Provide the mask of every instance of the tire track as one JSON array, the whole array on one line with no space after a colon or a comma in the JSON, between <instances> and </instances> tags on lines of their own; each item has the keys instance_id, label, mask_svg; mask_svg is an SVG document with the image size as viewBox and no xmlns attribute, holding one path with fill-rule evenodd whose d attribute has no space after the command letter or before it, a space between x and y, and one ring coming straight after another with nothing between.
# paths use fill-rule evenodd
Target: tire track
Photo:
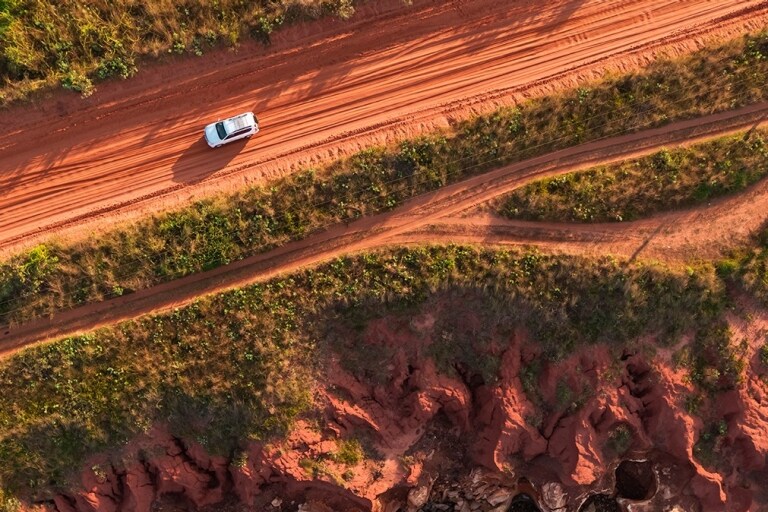
<instances>
[{"instance_id":1,"label":"tire track","mask_svg":"<svg viewBox=\"0 0 768 512\"><path fill-rule=\"evenodd\" d=\"M136 79L103 83L97 96L82 100L59 93L37 105L18 106L0 113L5 130L0 136L0 248L7 251L54 233L89 235L92 230L224 190L277 177L295 168L397 138L402 138L494 106L573 84L576 80L595 77L607 69L620 71L636 68L660 51L676 55L700 46L706 38L728 36L768 24L767 0L708 1L704 0L554 0L547 2L476 0L463 3L459 11L449 2L417 0L413 8L404 8L399 0L365 3L359 20L349 23L327 20L278 33L272 48L244 44L238 53L223 51L145 67ZM212 118L251 109L259 113L263 129L258 138L212 151L201 141L201 127Z\"/></svg>"},{"instance_id":2,"label":"tire track","mask_svg":"<svg viewBox=\"0 0 768 512\"><path fill-rule=\"evenodd\" d=\"M25 324L8 328L0 334L0 355L7 355L28 345L89 330L146 314L180 307L202 296L268 279L282 273L295 271L341 255L355 253L400 243L459 242L552 245L571 252L604 254L619 243L627 256L629 250L643 250L649 235L673 223L684 238L670 238L664 243L678 243L677 250L683 252L697 248L684 235L704 230L712 234L746 232L763 222L768 211L768 186L764 183L740 197L719 203L707 208L675 213L636 223L585 226L526 223L501 219L489 215L461 216L467 212L532 180L598 164L621 160L652 152L664 146L683 144L756 126L768 117L768 103L761 103L737 110L671 124L664 127L593 142L555 152L494 170L414 198L395 210L355 221L345 225L337 225L276 249L207 272L203 272L114 299L63 312ZM733 223L712 229L713 220Z\"/></svg>"}]
</instances>

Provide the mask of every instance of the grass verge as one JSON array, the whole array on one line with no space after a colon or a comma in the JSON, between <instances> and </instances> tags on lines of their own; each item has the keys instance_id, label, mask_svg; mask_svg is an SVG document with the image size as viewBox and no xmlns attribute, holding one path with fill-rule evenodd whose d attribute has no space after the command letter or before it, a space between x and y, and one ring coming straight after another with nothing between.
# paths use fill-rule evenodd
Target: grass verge
<instances>
[{"instance_id":1,"label":"grass verge","mask_svg":"<svg viewBox=\"0 0 768 512\"><path fill-rule=\"evenodd\" d=\"M31 92L58 83L87 97L94 91L94 82L112 77L126 78L136 73L138 60L141 56L192 53L201 56L205 50L223 43L234 46L244 36L250 36L268 43L270 34L281 26L299 20L317 19L326 14L348 19L354 12L353 0L261 0L246 2L238 0L220 0L213 2L198 0L133 0L91 0L85 3L73 0L50 2L34 0L1 0L0 5L0 105L28 96Z\"/></svg>"},{"instance_id":2,"label":"grass verge","mask_svg":"<svg viewBox=\"0 0 768 512\"><path fill-rule=\"evenodd\" d=\"M768 226L765 226L755 237L754 244L733 250L730 255L717 263L718 273L747 291L765 305L768 306Z\"/></svg>"},{"instance_id":3,"label":"grass verge","mask_svg":"<svg viewBox=\"0 0 768 512\"><path fill-rule=\"evenodd\" d=\"M500 200L498 211L508 218L547 221L598 222L630 221L662 211L702 204L714 198L741 191L768 175L768 145L765 131L760 130L749 134L745 133L725 137L684 148L666 149L644 157L536 181L518 189Z\"/></svg>"},{"instance_id":4,"label":"grass verge","mask_svg":"<svg viewBox=\"0 0 768 512\"><path fill-rule=\"evenodd\" d=\"M544 357L557 360L582 344L608 343L620 350L639 336L653 335L662 343L673 343L683 332L706 332L719 324L726 301L722 284L710 267L681 273L650 264L626 265L608 258L597 260L550 256L528 251L491 251L459 246L395 250L339 259L309 270L207 298L173 312L150 316L24 351L0 364L0 486L9 497L42 497L52 489L68 487L88 454L116 447L155 422L167 423L178 436L196 439L214 453L231 454L239 450L238 443L249 438L265 438L282 433L299 414L312 408L311 390L328 354L336 353L347 370L364 379L383 379L391 353L363 342L361 329L373 319L394 315L405 318L419 311L434 311L435 301L447 305L435 320L439 326L429 349L443 372L454 374L458 365L493 381L501 352L489 340L520 325L542 346ZM692 364L723 369L721 375L736 380L740 375L727 373L734 364L719 353L700 348L692 351ZM470 306L482 313L479 332L469 332L451 323Z\"/></svg>"},{"instance_id":5,"label":"grass verge","mask_svg":"<svg viewBox=\"0 0 768 512\"><path fill-rule=\"evenodd\" d=\"M452 131L403 142L396 147L369 149L318 171L310 170L261 188L253 188L234 195L199 202L183 210L162 214L79 244L39 246L0 265L0 315L3 324L22 322L81 304L102 300L237 260L305 235L325 224L393 208L409 197L496 167L591 140L768 99L768 31L697 52L682 59L657 61L641 72L611 78L555 95L540 98L456 125Z\"/></svg>"}]
</instances>

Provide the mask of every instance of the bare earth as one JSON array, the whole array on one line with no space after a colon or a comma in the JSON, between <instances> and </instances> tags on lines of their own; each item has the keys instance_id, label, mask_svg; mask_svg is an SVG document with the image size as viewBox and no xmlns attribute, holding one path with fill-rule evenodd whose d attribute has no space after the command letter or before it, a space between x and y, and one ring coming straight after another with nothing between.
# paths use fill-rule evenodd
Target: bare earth
<instances>
[{"instance_id":1,"label":"bare earth","mask_svg":"<svg viewBox=\"0 0 768 512\"><path fill-rule=\"evenodd\" d=\"M757 126L768 117L768 102L745 108L672 124L659 128L585 144L507 166L417 197L395 210L364 218L346 225L337 225L293 243L213 270L193 275L111 300L86 306L8 329L0 333L0 354L7 355L31 344L186 304L200 296L267 279L281 273L290 272L342 255L394 244L414 243L479 242L490 244L540 245L558 251L593 255L610 254L633 258L643 251L643 256L678 261L717 256L724 249L744 241L760 227L768 210L768 184L761 182L744 194L697 209L661 215L647 220L620 224L589 225L540 223L512 221L473 211L497 197L535 179L652 152L666 145L682 144Z\"/></svg>"},{"instance_id":2,"label":"bare earth","mask_svg":"<svg viewBox=\"0 0 768 512\"><path fill-rule=\"evenodd\" d=\"M55 233L91 230L215 192L271 178L308 164L409 135L536 94L599 76L606 70L627 70L640 66L659 53L674 55L695 49L711 39L727 37L768 24L768 1L638 0L555 0L543 2L479 0L442 2L418 0L409 8L394 0L368 3L351 22L327 21L292 28L278 34L270 48L245 43L237 53L225 50L144 67L137 78L100 85L95 96L85 100L60 91L30 107L22 104L0 114L0 248L8 251ZM210 151L202 139L202 126L214 119L251 109L259 115L263 131L253 140Z\"/></svg>"}]
</instances>

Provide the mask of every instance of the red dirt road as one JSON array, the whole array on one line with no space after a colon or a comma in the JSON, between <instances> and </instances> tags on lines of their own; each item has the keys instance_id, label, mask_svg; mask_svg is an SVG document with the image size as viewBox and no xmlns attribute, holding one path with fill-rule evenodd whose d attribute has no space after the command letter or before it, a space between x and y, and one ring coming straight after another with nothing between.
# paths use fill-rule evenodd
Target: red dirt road
<instances>
[{"instance_id":1,"label":"red dirt road","mask_svg":"<svg viewBox=\"0 0 768 512\"><path fill-rule=\"evenodd\" d=\"M206 272L199 273L107 301L93 304L20 325L5 328L0 334L0 356L6 356L28 345L183 305L201 296L267 279L281 273L294 271L338 256L394 244L462 242L493 244L532 244L560 251L594 255L615 254L630 258L649 251L653 257L681 260L708 256L732 243L742 242L764 222L768 208L768 183L762 182L745 194L702 208L658 216L649 220L620 224L587 225L516 222L471 212L489 201L534 179L649 153L661 147L685 143L756 126L768 118L768 102L741 109L672 124L664 127L598 141L544 155L489 172L414 198L395 210L333 227L273 250ZM711 229L714 221L719 229ZM725 240L721 233L730 233Z\"/></svg>"},{"instance_id":2,"label":"red dirt road","mask_svg":"<svg viewBox=\"0 0 768 512\"><path fill-rule=\"evenodd\" d=\"M603 70L635 68L657 52L681 53L701 45L706 38L730 36L768 24L768 3L764 0L550 0L545 2L481 0L443 1L417 0L412 8L392 0L368 3L353 22L326 21L285 30L267 50L248 43L237 53L221 51L198 58L148 66L133 80L100 85L96 96L83 101L60 92L34 106L20 105L0 114L0 248L9 249L66 228L98 227L219 190L290 172L291 167L414 133L479 110L600 74ZM259 115L263 131L253 140L211 151L202 140L202 126L213 119L251 109Z\"/></svg>"}]
</instances>

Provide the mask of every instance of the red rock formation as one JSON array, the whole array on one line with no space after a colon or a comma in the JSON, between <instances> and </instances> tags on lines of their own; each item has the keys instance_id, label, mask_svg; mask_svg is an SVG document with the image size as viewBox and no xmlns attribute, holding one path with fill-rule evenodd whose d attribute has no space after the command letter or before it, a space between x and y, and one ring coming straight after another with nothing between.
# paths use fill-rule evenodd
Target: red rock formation
<instances>
[{"instance_id":1,"label":"red rock formation","mask_svg":"<svg viewBox=\"0 0 768 512\"><path fill-rule=\"evenodd\" d=\"M522 368L538 355L519 332L507 343L496 342L492 347L502 355L498 382L484 383L470 375L463 379L439 374L433 361L422 356L416 339L409 339L410 349L381 323L376 328L377 341L395 348L387 383L366 383L332 362L329 367L325 389L319 390L327 423L317 428L301 421L285 439L268 444L251 443L235 461L209 456L200 444L179 440L157 428L145 441L151 455L140 460L137 450L125 454L122 468L116 471L106 459L94 459L82 475L81 489L69 496L56 496L54 506L60 512L108 511L123 512L148 512L154 500L170 492L183 496L196 508L218 503L232 493L245 505L258 507L272 491L304 504L302 510L376 510L379 497L401 485L404 492L387 493L386 510L396 510L395 499L416 509L428 497L438 473L425 458L405 466L401 457L421 441L436 416L444 414L460 437L472 459L463 461L468 467L483 466L502 481L485 493L483 484L472 483L484 501L504 504L513 497L505 479L519 467L541 493L540 499L554 510L574 510L577 496L613 488L612 473L617 455L606 448L612 432L621 425L631 433L630 453L635 457L652 458L662 491L645 506L647 510L669 508L674 502L707 510L754 511L756 480L750 485L751 472L765 471L768 452L768 387L756 376L749 376L739 388L719 395L711 405L728 423L723 445L731 456L732 473L722 475L704 467L694 458L694 448L704 427L700 419L686 411L683 400L693 391L684 370L674 368L664 357L627 356L620 363L607 347L588 347L555 364L543 364L538 382L540 397L534 401L526 395L520 376ZM365 461L350 468L334 460L338 440L359 431L372 434L384 459L379 462ZM566 386L571 403L559 403L558 387Z\"/></svg>"},{"instance_id":2,"label":"red rock formation","mask_svg":"<svg viewBox=\"0 0 768 512\"><path fill-rule=\"evenodd\" d=\"M149 512L156 497L156 491L152 477L148 472L144 464L138 461L134 461L126 467L124 479L124 489L119 512Z\"/></svg>"},{"instance_id":3,"label":"red rock formation","mask_svg":"<svg viewBox=\"0 0 768 512\"><path fill-rule=\"evenodd\" d=\"M538 431L526 418L535 414L535 407L527 398L519 377L521 364L520 341L514 341L512 345L506 350L502 358L499 384L495 386L482 386L475 390L474 396L476 413L473 423L477 439L473 447L474 456L478 463L490 468L501 470L505 460L511 454L520 453L526 461L547 451L547 442Z\"/></svg>"}]
</instances>

